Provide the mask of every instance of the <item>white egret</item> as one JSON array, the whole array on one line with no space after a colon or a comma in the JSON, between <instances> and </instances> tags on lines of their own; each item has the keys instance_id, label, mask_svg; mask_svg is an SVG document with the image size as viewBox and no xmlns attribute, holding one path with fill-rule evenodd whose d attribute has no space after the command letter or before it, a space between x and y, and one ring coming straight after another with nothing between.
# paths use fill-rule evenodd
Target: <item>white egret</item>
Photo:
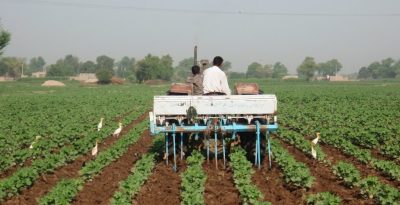
<instances>
[{"instance_id":1,"label":"white egret","mask_svg":"<svg viewBox=\"0 0 400 205\"><path fill-rule=\"evenodd\" d=\"M99 123L97 127L98 129L96 130L100 131L103 126L103 122L104 118L101 118Z\"/></svg>"},{"instance_id":2,"label":"white egret","mask_svg":"<svg viewBox=\"0 0 400 205\"><path fill-rule=\"evenodd\" d=\"M97 139L95 145L92 149L92 153L91 151L92 156L96 156L98 152L98 141Z\"/></svg>"},{"instance_id":3,"label":"white egret","mask_svg":"<svg viewBox=\"0 0 400 205\"><path fill-rule=\"evenodd\" d=\"M122 130L122 124L123 123L119 122L119 128L118 128L114 131L113 136L118 137L120 133Z\"/></svg>"}]
</instances>

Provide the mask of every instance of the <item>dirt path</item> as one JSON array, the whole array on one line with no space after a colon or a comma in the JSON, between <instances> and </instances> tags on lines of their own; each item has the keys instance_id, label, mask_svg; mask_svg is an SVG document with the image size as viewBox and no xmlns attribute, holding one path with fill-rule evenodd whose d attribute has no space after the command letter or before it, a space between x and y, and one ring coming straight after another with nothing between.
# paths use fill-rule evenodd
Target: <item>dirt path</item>
<instances>
[{"instance_id":1,"label":"dirt path","mask_svg":"<svg viewBox=\"0 0 400 205\"><path fill-rule=\"evenodd\" d=\"M109 204L110 199L119 186L119 182L127 178L130 173L130 171L134 164L142 155L148 151L152 143L152 137L147 129L141 136L139 140L134 145L129 147L128 151L115 162L111 164L103 169L100 175L96 176L93 180L86 183L83 188L78 194L72 204L78 205L79 204L91 204L104 205Z\"/></svg>"},{"instance_id":2,"label":"dirt path","mask_svg":"<svg viewBox=\"0 0 400 205\"><path fill-rule=\"evenodd\" d=\"M232 170L228 167L224 170L216 170L215 165L212 160L208 165L206 161L203 166L203 170L207 173L207 180L205 186L205 194L204 192L205 203L209 205L219 205L226 204L228 205L241 204L241 201L238 190L236 188L234 183ZM223 167L222 161L219 159L219 167Z\"/></svg>"},{"instance_id":3,"label":"dirt path","mask_svg":"<svg viewBox=\"0 0 400 205\"><path fill-rule=\"evenodd\" d=\"M312 174L315 178L314 183L310 190L309 190L303 194L302 198L305 199L306 195L313 193L323 192L328 191L335 194L341 198L343 204L358 204L356 205L365 204L374 204L372 200L363 199L359 194L359 189L355 187L353 188L349 188L342 186L340 181L336 177L333 173L330 167L315 160L311 159L307 156L301 151L290 145L280 140L281 143L297 161L304 163L308 166Z\"/></svg>"},{"instance_id":4,"label":"dirt path","mask_svg":"<svg viewBox=\"0 0 400 205\"><path fill-rule=\"evenodd\" d=\"M70 164L68 164L57 169L51 174L42 174L38 180L29 188L24 190L17 196L11 198L2 203L6 204L37 204L37 200L44 196L54 186L63 178L73 178L78 176L78 172L82 167L84 163L92 158L90 151L84 155L79 157ZM147 116L147 112L129 124L121 130L121 135L126 134L134 126L144 120ZM103 143L99 144L99 151L106 149L119 139L111 135L105 139Z\"/></svg>"},{"instance_id":5,"label":"dirt path","mask_svg":"<svg viewBox=\"0 0 400 205\"><path fill-rule=\"evenodd\" d=\"M184 161L178 161L178 172L173 172L171 164L167 166L164 161L159 161L148 180L142 187L138 195L133 199L132 204L139 205L145 204L148 205L160 205L158 204L171 205L180 204L180 195L181 179L180 174L186 169L186 165Z\"/></svg>"},{"instance_id":6,"label":"dirt path","mask_svg":"<svg viewBox=\"0 0 400 205\"><path fill-rule=\"evenodd\" d=\"M349 156L345 154L339 150L335 148L325 144L324 144L320 146L327 156L328 159L334 163L336 163L341 160L342 161L353 164L360 172L360 173L362 177L373 176L377 176L380 180L381 182L392 185L394 187L400 187L400 182L397 182L393 180L391 180L382 173L367 165L362 163L354 157L353 156Z\"/></svg>"},{"instance_id":7,"label":"dirt path","mask_svg":"<svg viewBox=\"0 0 400 205\"><path fill-rule=\"evenodd\" d=\"M292 192L287 189L285 185L285 182L282 176L282 171L278 167L273 161L271 170L268 167L268 160L269 159L265 158L261 169L254 168L255 172L252 178L253 183L257 186L264 195L264 200L270 202L275 205L295 205L299 204L299 199L301 199L302 193L294 191Z\"/></svg>"}]
</instances>

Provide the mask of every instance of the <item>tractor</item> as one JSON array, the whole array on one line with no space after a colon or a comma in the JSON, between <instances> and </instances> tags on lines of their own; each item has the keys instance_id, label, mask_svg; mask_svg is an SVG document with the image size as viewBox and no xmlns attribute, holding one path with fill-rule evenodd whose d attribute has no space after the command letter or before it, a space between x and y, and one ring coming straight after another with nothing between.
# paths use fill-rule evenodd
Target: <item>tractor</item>
<instances>
[{"instance_id":1,"label":"tractor","mask_svg":"<svg viewBox=\"0 0 400 205\"><path fill-rule=\"evenodd\" d=\"M235 85L234 93L231 95L191 95L192 88L190 84L178 83L174 83L168 91L168 95L158 96L154 96L153 109L149 114L150 122L150 131L152 135L165 134L165 143L164 158L167 164L172 160L173 164L172 167L175 172L177 169L177 157L183 159L195 149L203 152L209 163L210 157L214 159L216 168L218 169L218 159L222 159L224 168L226 164L226 157L234 146L241 146L246 150L248 159L251 160L259 169L267 150L269 161L269 165L271 168L271 157L270 134L278 129L277 117L277 99L275 95L269 94L261 94L259 87L256 83L239 83ZM197 51L195 46L195 60Z\"/></svg>"}]
</instances>

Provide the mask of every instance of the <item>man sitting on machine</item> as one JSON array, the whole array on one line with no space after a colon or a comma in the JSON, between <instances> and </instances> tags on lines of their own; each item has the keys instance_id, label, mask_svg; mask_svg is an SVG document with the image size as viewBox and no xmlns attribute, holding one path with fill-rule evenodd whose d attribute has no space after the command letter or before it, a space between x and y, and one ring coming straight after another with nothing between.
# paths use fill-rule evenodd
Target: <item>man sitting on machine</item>
<instances>
[{"instance_id":1,"label":"man sitting on machine","mask_svg":"<svg viewBox=\"0 0 400 205\"><path fill-rule=\"evenodd\" d=\"M204 70L203 75L203 91L204 95L230 95L231 93L225 73L220 69L222 65L223 61L223 57L217 56L213 59L213 66Z\"/></svg>"}]
</instances>

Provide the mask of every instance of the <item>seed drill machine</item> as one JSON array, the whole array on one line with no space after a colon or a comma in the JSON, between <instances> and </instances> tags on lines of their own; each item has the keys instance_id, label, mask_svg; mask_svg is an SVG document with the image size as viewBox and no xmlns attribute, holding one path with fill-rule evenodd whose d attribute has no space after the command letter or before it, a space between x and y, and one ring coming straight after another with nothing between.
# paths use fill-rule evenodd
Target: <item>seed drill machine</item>
<instances>
[{"instance_id":1,"label":"seed drill machine","mask_svg":"<svg viewBox=\"0 0 400 205\"><path fill-rule=\"evenodd\" d=\"M233 95L218 95L214 96L208 95L191 95L191 84L173 84L169 91L169 95L161 96L154 96L153 111L149 113L150 117L150 130L152 135L165 134L165 147L164 158L168 164L171 159L173 163L172 168L177 171L177 157L183 158L195 149L202 151L209 161L210 157L214 158L216 167L218 170L218 159L222 159L224 168L226 163L226 157L233 146L242 146L247 152L247 156L259 169L267 150L269 161L269 166L271 166L271 156L270 133L276 131L278 127L277 118L277 99L275 95L267 94L261 94L258 85L254 83L240 83L235 85L235 90ZM196 56L196 46L195 48L195 58Z\"/></svg>"}]
</instances>

